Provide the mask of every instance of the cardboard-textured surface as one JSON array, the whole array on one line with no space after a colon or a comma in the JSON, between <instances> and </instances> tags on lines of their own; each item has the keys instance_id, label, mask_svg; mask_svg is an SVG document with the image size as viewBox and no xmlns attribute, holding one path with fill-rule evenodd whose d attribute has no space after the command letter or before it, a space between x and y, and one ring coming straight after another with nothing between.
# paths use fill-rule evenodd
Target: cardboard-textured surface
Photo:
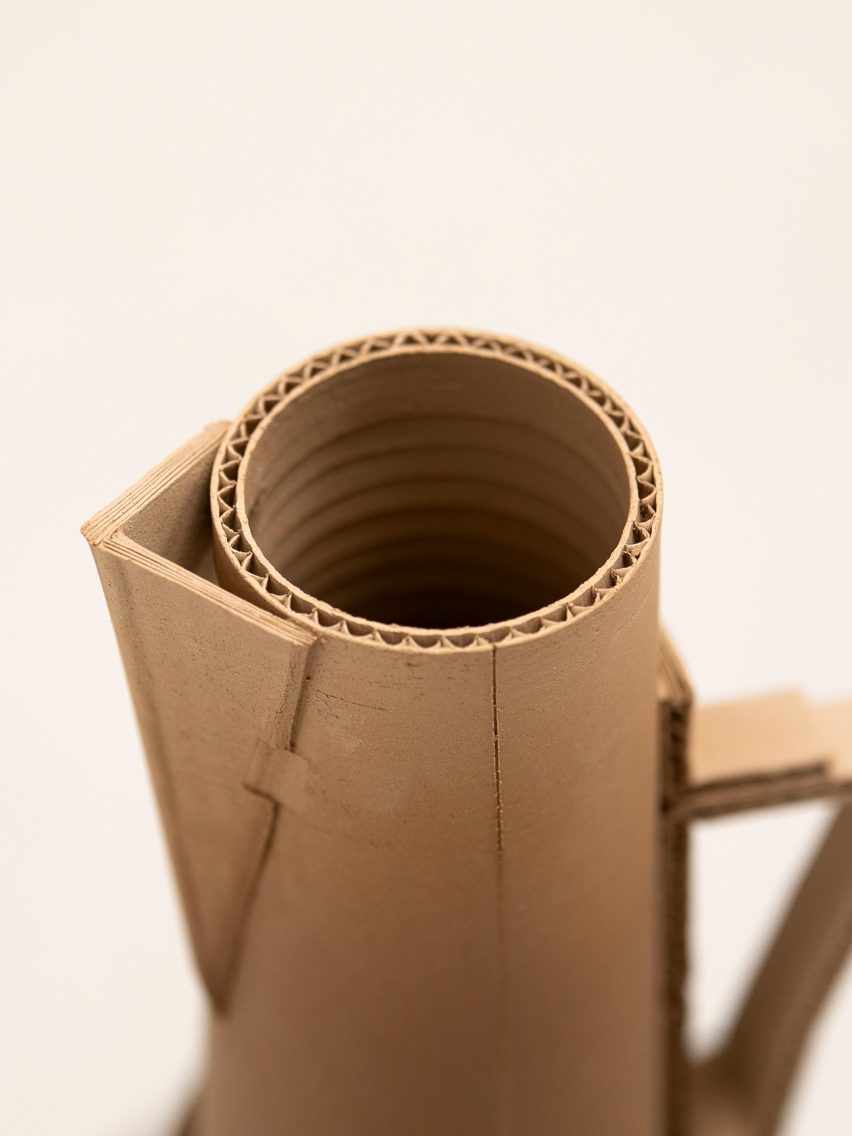
<instances>
[{"instance_id":1,"label":"cardboard-textured surface","mask_svg":"<svg viewBox=\"0 0 852 1136\"><path fill-rule=\"evenodd\" d=\"M695 1072L695 1131L701 1136L766 1136L773 1131L784 1105L784 1099L809 1030L852 945L852 808L841 808L822 845L810 865L720 1052Z\"/></svg>"},{"instance_id":2,"label":"cardboard-textured surface","mask_svg":"<svg viewBox=\"0 0 852 1136\"><path fill-rule=\"evenodd\" d=\"M593 376L540 348L475 333L428 331L371 337L315 357L269 386L230 427L212 426L86 526L122 649L196 954L212 1005L209 1070L193 1136L340 1133L636 1133L724 1130L726 1108L745 1133L767 1131L832 968L809 948L814 888L845 889L846 822L841 820L777 943L725 1054L694 1077L683 1050L687 833L691 817L847 790L849 761L839 746L848 707L813 710L792 697L698 711L690 740L691 690L657 620L659 473L651 446L626 407ZM762 1029L783 1035L769 1093L748 1057ZM791 966L802 971L801 1002L788 1018L768 1013ZM835 967L845 944L842 918L830 954ZM736 1076L755 1089L733 1094Z\"/></svg>"},{"instance_id":3,"label":"cardboard-textured surface","mask_svg":"<svg viewBox=\"0 0 852 1136\"><path fill-rule=\"evenodd\" d=\"M218 426L207 429L138 487L86 527L118 637L200 971L215 1004L222 1004L243 919L268 842L273 812L269 804L243 791L241 780L251 739L278 736L292 716L310 636L231 596L183 564L210 566L209 542L192 538L193 524L205 498L212 451L222 432ZM271 670L266 692L254 682L258 667ZM173 547L178 563L157 554L157 548Z\"/></svg>"}]
</instances>

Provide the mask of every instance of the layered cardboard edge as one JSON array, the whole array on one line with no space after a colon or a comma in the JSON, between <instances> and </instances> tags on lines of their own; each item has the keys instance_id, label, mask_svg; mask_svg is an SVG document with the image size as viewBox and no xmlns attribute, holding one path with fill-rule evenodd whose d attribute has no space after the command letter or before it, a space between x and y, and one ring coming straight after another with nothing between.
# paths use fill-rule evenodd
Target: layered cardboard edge
<instances>
[{"instance_id":1,"label":"layered cardboard edge","mask_svg":"<svg viewBox=\"0 0 852 1136\"><path fill-rule=\"evenodd\" d=\"M229 425L228 421L218 421L209 424L141 477L129 488L96 513L81 526L81 532L91 546L97 546L125 525L148 505L154 502L163 491L179 481L209 455L211 464L213 455Z\"/></svg>"},{"instance_id":2,"label":"layered cardboard edge","mask_svg":"<svg viewBox=\"0 0 852 1136\"><path fill-rule=\"evenodd\" d=\"M153 529L158 523L158 507L166 493L171 490L181 491L184 484L193 475L204 486L203 509L207 510L207 489L214 456L229 424L223 421L210 424L177 449L81 526L81 532L93 550L104 549L195 592L210 602L231 610L242 619L255 623L271 632L305 645L313 643L316 637L310 630L267 611L221 587L215 580L211 571L203 574L160 553L134 537L134 524L144 518ZM186 509L197 507L198 503L183 495Z\"/></svg>"},{"instance_id":3,"label":"layered cardboard edge","mask_svg":"<svg viewBox=\"0 0 852 1136\"><path fill-rule=\"evenodd\" d=\"M660 857L661 995L664 1004L662 1045L665 1067L664 1098L666 1136L687 1136L690 1125L689 1061L686 1048L686 1016L685 987L689 959L687 933L689 825L684 822L667 823L666 816L672 802L676 801L687 776L688 744L694 694L682 660L666 633L661 632L657 682L659 722L660 782L660 800L663 822L660 827Z\"/></svg>"},{"instance_id":4,"label":"layered cardboard edge","mask_svg":"<svg viewBox=\"0 0 852 1136\"><path fill-rule=\"evenodd\" d=\"M852 799L852 699L828 703L811 702L796 691L781 692L696 708L693 716L685 780L671 806L671 812L686 819L728 815L735 812L821 798L836 799L840 804Z\"/></svg>"}]
</instances>

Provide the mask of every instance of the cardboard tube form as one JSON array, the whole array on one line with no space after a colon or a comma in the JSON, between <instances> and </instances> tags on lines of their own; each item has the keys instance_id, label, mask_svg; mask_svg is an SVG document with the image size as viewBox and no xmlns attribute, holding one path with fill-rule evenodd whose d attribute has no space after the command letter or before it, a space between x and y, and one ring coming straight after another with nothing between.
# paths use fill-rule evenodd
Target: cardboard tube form
<instances>
[{"instance_id":1,"label":"cardboard tube form","mask_svg":"<svg viewBox=\"0 0 852 1136\"><path fill-rule=\"evenodd\" d=\"M186 1133L207 1136L771 1136L812 1025L852 943L852 699L820 705L790 691L696 708L685 670L657 620L660 473L653 448L627 406L591 373L543 349L498 336L452 330L418 330L359 339L306 360L262 391L233 423L211 424L85 525L122 653L193 948L211 1007L207 1071ZM692 821L819 798L839 807L717 1051L695 1062L685 1041L686 924L689 829Z\"/></svg>"},{"instance_id":2,"label":"cardboard tube form","mask_svg":"<svg viewBox=\"0 0 852 1136\"><path fill-rule=\"evenodd\" d=\"M234 424L222 444L212 475L216 568L223 586L314 632L292 721L254 723L273 760L277 816L226 1012L216 1018L202 1128L205 1134L466 1134L583 1132L584 1136L654 1133L658 1122L655 922L656 853L657 470L648 442L627 409L595 379L553 357L446 343L424 351L418 344L336 363L305 381L267 391Z\"/></svg>"},{"instance_id":3,"label":"cardboard tube form","mask_svg":"<svg viewBox=\"0 0 852 1136\"><path fill-rule=\"evenodd\" d=\"M647 436L623 402L590 373L540 348L478 334L413 332L347 344L299 366L262 392L212 448L209 439L164 472L157 494L137 488L119 538L90 530L128 669L195 949L212 1003L208 1074L193 1125L193 1136L653 1136L663 1130L660 875L657 586L660 474ZM117 554L131 539L162 557L167 538L172 567L142 576L142 553ZM213 524L193 521L210 475Z\"/></svg>"}]
</instances>

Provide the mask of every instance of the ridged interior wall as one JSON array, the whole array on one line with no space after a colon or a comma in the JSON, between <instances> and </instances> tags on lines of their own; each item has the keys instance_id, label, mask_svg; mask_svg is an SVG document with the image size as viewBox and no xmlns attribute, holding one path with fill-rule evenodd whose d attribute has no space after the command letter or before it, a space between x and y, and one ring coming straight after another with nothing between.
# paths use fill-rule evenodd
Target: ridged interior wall
<instances>
[{"instance_id":1,"label":"ridged interior wall","mask_svg":"<svg viewBox=\"0 0 852 1136\"><path fill-rule=\"evenodd\" d=\"M451 649L527 636L571 619L600 602L630 574L653 536L658 500L656 465L644 434L622 402L595 379L568 362L532 346L468 332L418 330L354 341L303 362L268 386L235 421L223 442L213 470L212 499L220 566L263 605L349 636L372 638L390 645Z\"/></svg>"},{"instance_id":2,"label":"ridged interior wall","mask_svg":"<svg viewBox=\"0 0 852 1136\"><path fill-rule=\"evenodd\" d=\"M617 546L629 510L629 488L623 455L605 426L571 394L548 379L498 360L451 354L436 356L403 356L378 360L303 391L273 419L254 449L246 484L246 508L253 537L279 572L294 584L333 607L370 620L430 628L449 628L494 623L548 606L592 576Z\"/></svg>"}]
</instances>

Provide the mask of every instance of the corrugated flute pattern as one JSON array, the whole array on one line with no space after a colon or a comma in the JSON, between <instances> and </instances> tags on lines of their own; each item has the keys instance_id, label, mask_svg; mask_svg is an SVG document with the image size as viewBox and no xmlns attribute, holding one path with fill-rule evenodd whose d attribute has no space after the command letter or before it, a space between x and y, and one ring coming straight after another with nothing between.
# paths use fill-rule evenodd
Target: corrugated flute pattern
<instances>
[{"instance_id":1,"label":"corrugated flute pattern","mask_svg":"<svg viewBox=\"0 0 852 1136\"><path fill-rule=\"evenodd\" d=\"M564 622L597 603L625 577L642 556L657 524L660 477L656 459L647 437L625 404L597 378L570 361L532 345L487 334L455 330L409 330L352 341L313 357L281 375L253 399L227 432L216 461L212 485L214 526L225 553L251 588L276 610L305 616L317 625L352 635L377 637L387 643L432 647L463 647L536 633L554 623ZM481 631L459 630L437 634L426 629L389 627L356 618L351 614L332 610L317 597L309 596L282 575L252 540L237 504L238 485L248 445L256 431L307 383L316 383L378 359L428 354L436 356L464 353L505 361L540 372L595 403L623 437L635 474L637 497L631 523L615 563L598 566L595 576L568 596L560 597L543 612L520 617Z\"/></svg>"}]
</instances>

